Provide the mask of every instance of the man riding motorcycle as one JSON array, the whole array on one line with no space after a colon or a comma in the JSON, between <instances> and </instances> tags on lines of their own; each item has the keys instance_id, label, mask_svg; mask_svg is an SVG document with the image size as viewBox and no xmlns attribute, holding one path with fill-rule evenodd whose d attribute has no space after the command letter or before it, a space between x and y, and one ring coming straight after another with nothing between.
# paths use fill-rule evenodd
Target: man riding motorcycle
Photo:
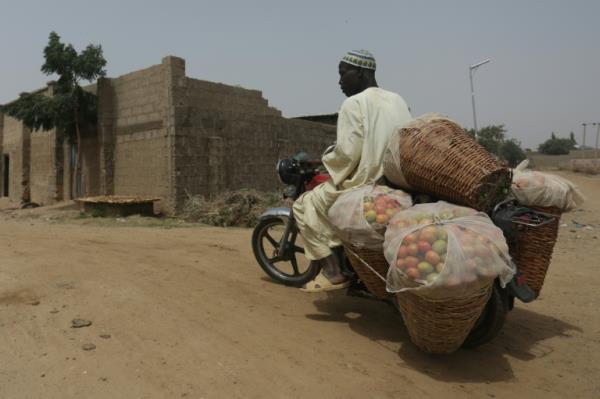
<instances>
[{"instance_id":1,"label":"man riding motorcycle","mask_svg":"<svg viewBox=\"0 0 600 399\"><path fill-rule=\"evenodd\" d=\"M348 287L348 283L333 255L331 248L341 245L333 230L328 218L328 211L340 194L347 190L378 180L383 176L383 155L390 137L396 128L412 120L407 104L399 95L379 88L375 78L376 63L372 54L365 50L349 51L342 59L338 67L340 77L339 82L342 91L348 97L343 103L338 115L336 144L333 150L323 156L322 161L331 178L311 191L305 193L294 203L293 210L296 221L304 241L305 256L312 262L322 262L322 272L312 281L300 289L307 292L318 292Z\"/></svg>"}]
</instances>

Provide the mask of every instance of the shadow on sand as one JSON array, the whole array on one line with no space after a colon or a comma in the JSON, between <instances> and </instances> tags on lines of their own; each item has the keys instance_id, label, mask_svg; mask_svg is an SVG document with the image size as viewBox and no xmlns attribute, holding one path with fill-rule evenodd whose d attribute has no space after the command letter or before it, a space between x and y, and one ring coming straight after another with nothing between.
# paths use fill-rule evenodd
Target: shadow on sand
<instances>
[{"instance_id":1,"label":"shadow on sand","mask_svg":"<svg viewBox=\"0 0 600 399\"><path fill-rule=\"evenodd\" d=\"M554 351L552 346L544 341L556 337L570 337L572 331L582 331L579 327L564 322L555 318L517 307L510 312L503 329L493 341L475 349L462 349L450 355L430 355L422 352L410 342L410 338L399 314L396 309L381 302L350 297L332 295L325 299L318 299L314 303L319 313L306 315L309 319L327 322L346 322L353 331L374 341L388 341L387 347L393 347L405 365L437 380L453 382L492 382L513 380L514 375L507 357L527 361L546 356Z\"/></svg>"}]
</instances>

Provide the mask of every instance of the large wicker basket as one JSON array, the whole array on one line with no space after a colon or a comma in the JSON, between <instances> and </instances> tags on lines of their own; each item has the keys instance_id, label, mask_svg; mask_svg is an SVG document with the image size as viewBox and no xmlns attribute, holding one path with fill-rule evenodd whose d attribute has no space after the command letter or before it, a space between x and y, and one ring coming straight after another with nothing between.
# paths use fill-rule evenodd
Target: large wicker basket
<instances>
[{"instance_id":1,"label":"large wicker basket","mask_svg":"<svg viewBox=\"0 0 600 399\"><path fill-rule=\"evenodd\" d=\"M387 292L386 287L386 278L389 266L387 261L384 256L383 249L358 248L350 244L345 244L345 252L354 270L360 279L371 293L380 299L392 298L394 294Z\"/></svg>"},{"instance_id":2,"label":"large wicker basket","mask_svg":"<svg viewBox=\"0 0 600 399\"><path fill-rule=\"evenodd\" d=\"M537 298L540 294L551 260L554 247L557 240L560 218L562 211L558 208L553 208L531 207L538 211L552 215L556 218L549 223L536 227L530 227L520 224L512 224L518 231L518 239L513 243L509 243L510 254L520 271L524 276L528 285L535 293Z\"/></svg>"},{"instance_id":3,"label":"large wicker basket","mask_svg":"<svg viewBox=\"0 0 600 399\"><path fill-rule=\"evenodd\" d=\"M505 164L494 157L466 133L462 127L447 118L431 116L427 118L420 118L402 128L397 133L399 139L391 142L399 143L399 158L398 172L413 190L429 194L441 199L460 205L472 207L480 211L489 212L493 207L507 196L511 183L511 173Z\"/></svg>"},{"instance_id":4,"label":"large wicker basket","mask_svg":"<svg viewBox=\"0 0 600 399\"><path fill-rule=\"evenodd\" d=\"M449 354L460 348L480 316L491 294L493 282L490 281L479 288L465 295L448 298L433 298L419 294L418 292L408 291L397 293L397 301L405 324L407 328L412 342L422 351L433 354Z\"/></svg>"}]
</instances>

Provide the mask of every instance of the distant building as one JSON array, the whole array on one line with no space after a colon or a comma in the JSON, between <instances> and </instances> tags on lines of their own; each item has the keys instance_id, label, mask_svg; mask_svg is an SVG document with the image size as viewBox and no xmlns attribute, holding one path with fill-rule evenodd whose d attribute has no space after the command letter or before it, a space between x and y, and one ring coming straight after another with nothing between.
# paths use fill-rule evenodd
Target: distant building
<instances>
[{"instance_id":1,"label":"distant building","mask_svg":"<svg viewBox=\"0 0 600 399\"><path fill-rule=\"evenodd\" d=\"M278 158L291 155L300 149L319 154L335 140L335 127L300 118L283 118L280 111L270 106L260 91L252 90L190 78L185 75L185 60L169 55L159 64L115 78L102 78L88 89L97 93L99 102L97 125L84 131L81 145L82 173L74 191L80 196L107 195L128 195L160 198L159 209L171 215L180 211L188 195L209 195L231 189L250 188L273 191L278 185L274 167ZM15 119L0 114L0 196L6 196L15 201L48 204L68 198L71 191L69 173L74 168L75 146L63 142L55 130L31 132ZM45 91L52 96L53 85L49 84Z\"/></svg>"}]
</instances>

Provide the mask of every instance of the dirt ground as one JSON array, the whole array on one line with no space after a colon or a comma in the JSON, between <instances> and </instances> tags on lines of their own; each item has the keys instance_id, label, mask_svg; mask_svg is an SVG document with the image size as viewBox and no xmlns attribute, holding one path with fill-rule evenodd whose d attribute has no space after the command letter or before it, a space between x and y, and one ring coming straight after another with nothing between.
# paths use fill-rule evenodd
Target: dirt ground
<instances>
[{"instance_id":1,"label":"dirt ground","mask_svg":"<svg viewBox=\"0 0 600 399\"><path fill-rule=\"evenodd\" d=\"M250 246L251 230L199 227L173 220L80 218L77 211L63 205L27 210L11 210L11 203L0 203L0 313L0 398L427 398L600 398L600 290L600 177L562 173L579 185L589 199L582 209L564 215L552 265L539 301L526 305L518 302L497 340L478 348L440 357L425 355L412 345L400 317L390 305L337 294L308 294L270 282L254 261ZM91 320L91 327L70 328L74 318ZM85 344L95 344L95 350L83 350ZM592 230L573 223L592 225Z\"/></svg>"}]
</instances>

